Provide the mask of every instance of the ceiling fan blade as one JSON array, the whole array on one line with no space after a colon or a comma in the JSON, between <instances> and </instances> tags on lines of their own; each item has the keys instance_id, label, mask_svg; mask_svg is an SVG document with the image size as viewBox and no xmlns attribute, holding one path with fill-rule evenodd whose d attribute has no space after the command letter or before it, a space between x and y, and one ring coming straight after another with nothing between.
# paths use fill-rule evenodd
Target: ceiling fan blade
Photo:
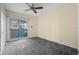
<instances>
[{"instance_id":1,"label":"ceiling fan blade","mask_svg":"<svg viewBox=\"0 0 79 59\"><path fill-rule=\"evenodd\" d=\"M43 7L34 7L34 9L43 9Z\"/></svg>"},{"instance_id":2,"label":"ceiling fan blade","mask_svg":"<svg viewBox=\"0 0 79 59\"><path fill-rule=\"evenodd\" d=\"M38 12L34 9L32 9L35 14Z\"/></svg>"},{"instance_id":3,"label":"ceiling fan blade","mask_svg":"<svg viewBox=\"0 0 79 59\"><path fill-rule=\"evenodd\" d=\"M27 3L24 4L27 4L31 9L32 6Z\"/></svg>"},{"instance_id":4,"label":"ceiling fan blade","mask_svg":"<svg viewBox=\"0 0 79 59\"><path fill-rule=\"evenodd\" d=\"M24 10L27 11L32 10L30 9L26 9L28 10Z\"/></svg>"}]
</instances>

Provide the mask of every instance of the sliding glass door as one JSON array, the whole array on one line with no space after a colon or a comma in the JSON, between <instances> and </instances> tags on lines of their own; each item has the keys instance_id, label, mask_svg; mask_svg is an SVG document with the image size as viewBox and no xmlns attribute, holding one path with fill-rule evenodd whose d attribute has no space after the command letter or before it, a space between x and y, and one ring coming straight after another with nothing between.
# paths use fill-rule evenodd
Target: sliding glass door
<instances>
[{"instance_id":1,"label":"sliding glass door","mask_svg":"<svg viewBox=\"0 0 79 59\"><path fill-rule=\"evenodd\" d=\"M27 34L28 31L28 29L27 22L25 21L19 20L19 25L18 36L21 37L27 37L28 32Z\"/></svg>"},{"instance_id":2,"label":"sliding glass door","mask_svg":"<svg viewBox=\"0 0 79 59\"><path fill-rule=\"evenodd\" d=\"M10 31L11 35L11 38L14 39L23 37L27 37L28 33L28 25L27 27L28 22L25 20L26 21L22 20L14 19L10 21L11 27L10 25L10 29L11 33Z\"/></svg>"}]
</instances>

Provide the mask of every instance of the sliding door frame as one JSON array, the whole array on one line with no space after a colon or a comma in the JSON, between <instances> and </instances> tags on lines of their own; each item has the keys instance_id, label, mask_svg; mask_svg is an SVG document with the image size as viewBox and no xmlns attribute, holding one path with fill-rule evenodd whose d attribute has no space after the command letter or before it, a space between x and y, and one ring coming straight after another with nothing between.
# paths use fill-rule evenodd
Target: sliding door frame
<instances>
[{"instance_id":1,"label":"sliding door frame","mask_svg":"<svg viewBox=\"0 0 79 59\"><path fill-rule=\"evenodd\" d=\"M27 18L20 19L19 17L14 17L8 16L7 19L7 41L13 41L21 39L19 38L18 38L14 39L16 38L12 39L11 37L10 24L11 19L16 19L20 20L27 21L27 27L28 27L27 36L26 38L30 37L29 36L29 25L28 25L29 23L29 19Z\"/></svg>"}]
</instances>

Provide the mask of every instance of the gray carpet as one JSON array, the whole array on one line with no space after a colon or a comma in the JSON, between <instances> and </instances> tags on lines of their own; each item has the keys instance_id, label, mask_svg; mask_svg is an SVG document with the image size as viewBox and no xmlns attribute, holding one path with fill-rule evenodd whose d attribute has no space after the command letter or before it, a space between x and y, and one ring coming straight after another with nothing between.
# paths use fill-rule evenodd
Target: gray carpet
<instances>
[{"instance_id":1,"label":"gray carpet","mask_svg":"<svg viewBox=\"0 0 79 59\"><path fill-rule=\"evenodd\" d=\"M2 55L63 55L67 54L67 55L70 53L65 52L64 48L62 49L63 46L55 43L53 42L52 42L39 38L36 37L36 38L27 39L25 38L22 39L17 41L7 42L7 43L3 51ZM70 52L71 49L67 50L69 49L66 50ZM76 52L76 54L77 54L77 53Z\"/></svg>"}]
</instances>

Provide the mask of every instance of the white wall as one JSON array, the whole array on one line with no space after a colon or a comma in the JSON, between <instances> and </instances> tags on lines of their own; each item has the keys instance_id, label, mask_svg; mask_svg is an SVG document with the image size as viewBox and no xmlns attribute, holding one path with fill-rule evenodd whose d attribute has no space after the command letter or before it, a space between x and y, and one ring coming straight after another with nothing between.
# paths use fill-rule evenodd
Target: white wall
<instances>
[{"instance_id":1,"label":"white wall","mask_svg":"<svg viewBox=\"0 0 79 59\"><path fill-rule=\"evenodd\" d=\"M53 41L57 43L61 44L75 48L79 49L78 48L78 43L77 32L78 34L77 29L77 15L78 17L77 12L78 14L77 9L77 4L65 4L65 6L63 7L61 7L55 10L50 11L49 13L43 16L39 16L38 19L38 32L37 30L38 34L38 38L39 37L52 41Z\"/></svg>"},{"instance_id":2,"label":"white wall","mask_svg":"<svg viewBox=\"0 0 79 59\"><path fill-rule=\"evenodd\" d=\"M6 43L6 12L5 5L3 4L1 4L1 54L3 50Z\"/></svg>"},{"instance_id":3,"label":"white wall","mask_svg":"<svg viewBox=\"0 0 79 59\"><path fill-rule=\"evenodd\" d=\"M29 32L28 36L29 38L32 37L37 37L37 19L39 18L35 17L30 17L29 20L28 26L29 28Z\"/></svg>"}]
</instances>

